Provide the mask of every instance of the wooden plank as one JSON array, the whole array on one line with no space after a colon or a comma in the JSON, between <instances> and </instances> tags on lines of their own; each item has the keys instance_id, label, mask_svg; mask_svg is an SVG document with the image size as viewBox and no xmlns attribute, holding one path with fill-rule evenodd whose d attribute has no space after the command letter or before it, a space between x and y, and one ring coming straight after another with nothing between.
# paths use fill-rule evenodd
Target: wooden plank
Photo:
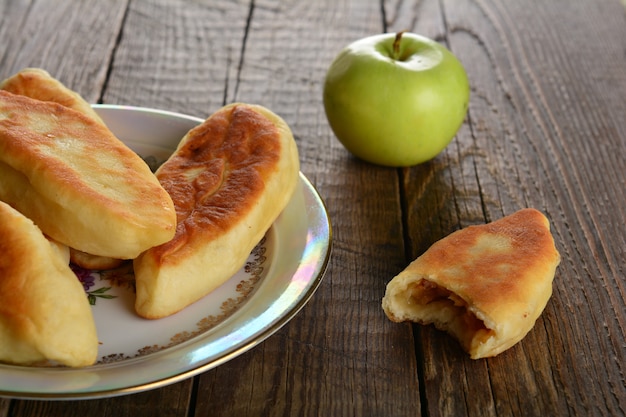
<instances>
[{"instance_id":1,"label":"wooden plank","mask_svg":"<svg viewBox=\"0 0 626 417\"><path fill-rule=\"evenodd\" d=\"M472 93L468 119L449 148L431 163L406 171L404 182L411 253L415 258L432 243L459 228L496 219L525 206L537 207L549 216L563 261L557 272L553 297L532 332L521 343L492 360L470 361L451 338L430 328L419 328L423 351L426 400L430 415L621 415L626 410L624 331L626 316L624 308L623 260L624 234L610 232L623 229L625 217L624 199L624 123L626 83L623 52L625 33L622 8L618 2L599 4L589 1L554 1L548 5L489 0L481 1L443 1L446 32L441 38L467 67ZM420 29L418 15L402 17L406 21L416 20L416 32ZM419 1L403 6L405 10L418 9ZM603 146L594 146L593 141L602 141ZM580 34L573 38L561 34Z\"/></svg>"},{"instance_id":2,"label":"wooden plank","mask_svg":"<svg viewBox=\"0 0 626 417\"><path fill-rule=\"evenodd\" d=\"M409 250L407 264L430 246L433 242L458 229L469 224L485 222L480 194L474 171L471 145L458 139L469 131L467 124L461 128L457 139L439 156L431 161L413 168L402 170L402 184L405 210L404 219ZM490 392L487 368L479 365L467 370L471 364L459 347L446 336L428 327L417 326L414 330L418 344L417 350L419 358L423 363L420 376L422 385L424 408L431 416L468 415L494 416L495 408ZM442 9L443 3L435 1L388 3L386 13L389 31L409 30L436 40L450 47L447 23Z\"/></svg>"},{"instance_id":3,"label":"wooden plank","mask_svg":"<svg viewBox=\"0 0 626 417\"><path fill-rule=\"evenodd\" d=\"M255 1L239 81L229 90L228 101L255 102L266 106L282 116L292 128L299 147L303 172L312 180L326 202L334 230L334 249L330 267L321 287L308 305L281 331L245 355L199 377L196 414L203 415L211 412L221 415L382 415L389 416L414 414L420 410L419 389L415 376L417 369L410 326L393 326L383 314L380 303L387 280L401 269L405 262L396 170L377 167L355 160L335 139L327 124L322 103L322 87L326 70L341 48L353 40L383 31L380 7L376 2L346 1L309 2Z\"/></svg>"},{"instance_id":4,"label":"wooden plank","mask_svg":"<svg viewBox=\"0 0 626 417\"><path fill-rule=\"evenodd\" d=\"M9 416L9 410L11 402L11 399L4 398L0 398L0 416L5 417Z\"/></svg>"},{"instance_id":5,"label":"wooden plank","mask_svg":"<svg viewBox=\"0 0 626 417\"><path fill-rule=\"evenodd\" d=\"M0 51L0 79L8 77L25 67L41 67L68 86L81 94L90 103L98 100L107 75L107 70L125 12L127 0L118 0L105 2L88 0L80 2L70 1L51 2L43 0L0 2L0 37L3 41Z\"/></svg>"},{"instance_id":6,"label":"wooden plank","mask_svg":"<svg viewBox=\"0 0 626 417\"><path fill-rule=\"evenodd\" d=\"M130 2L128 15L112 65L110 79L104 97L105 103L150 107L205 117L225 104L227 90L236 80L249 10L249 0L231 1L202 1L188 2L160 0Z\"/></svg>"},{"instance_id":7,"label":"wooden plank","mask_svg":"<svg viewBox=\"0 0 626 417\"><path fill-rule=\"evenodd\" d=\"M104 399L100 399L77 401L14 401L10 416L15 417L37 416L60 417L107 416L120 417L153 416L158 411L158 417L178 417L187 415L191 396L192 385L187 380L161 389L152 390L136 394Z\"/></svg>"}]
</instances>

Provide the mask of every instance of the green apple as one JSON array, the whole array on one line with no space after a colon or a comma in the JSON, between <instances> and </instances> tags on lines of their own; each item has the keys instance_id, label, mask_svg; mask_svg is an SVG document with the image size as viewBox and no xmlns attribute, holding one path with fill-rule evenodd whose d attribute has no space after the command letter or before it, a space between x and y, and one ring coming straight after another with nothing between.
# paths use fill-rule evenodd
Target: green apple
<instances>
[{"instance_id":1,"label":"green apple","mask_svg":"<svg viewBox=\"0 0 626 417\"><path fill-rule=\"evenodd\" d=\"M457 133L466 115L469 101L469 82L462 64L448 49L433 40L413 33L401 32L376 35L359 40L349 45L335 58L326 75L323 95L325 111L330 125L337 138L354 155L369 162L381 165L397 167L410 166L432 159L446 147Z\"/></svg>"}]
</instances>

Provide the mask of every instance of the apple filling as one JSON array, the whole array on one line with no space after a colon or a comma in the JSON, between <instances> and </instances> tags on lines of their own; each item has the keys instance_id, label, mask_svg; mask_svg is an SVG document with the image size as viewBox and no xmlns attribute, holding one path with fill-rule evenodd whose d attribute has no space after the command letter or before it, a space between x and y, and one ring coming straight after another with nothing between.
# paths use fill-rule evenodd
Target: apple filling
<instances>
[{"instance_id":1,"label":"apple filling","mask_svg":"<svg viewBox=\"0 0 626 417\"><path fill-rule=\"evenodd\" d=\"M439 329L447 332L456 338L466 350L473 346L484 343L487 339L495 334L494 330L488 328L483 321L476 316L468 307L467 302L449 290L439 286L425 279L422 279L413 285L408 293L407 308L412 309L415 316L421 324L433 324Z\"/></svg>"}]
</instances>

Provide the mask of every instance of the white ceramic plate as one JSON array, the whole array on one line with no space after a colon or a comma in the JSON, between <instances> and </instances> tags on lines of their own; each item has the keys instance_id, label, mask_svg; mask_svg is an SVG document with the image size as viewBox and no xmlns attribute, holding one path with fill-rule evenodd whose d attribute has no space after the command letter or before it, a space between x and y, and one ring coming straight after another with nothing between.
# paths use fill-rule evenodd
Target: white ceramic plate
<instances>
[{"instance_id":1,"label":"white ceramic plate","mask_svg":"<svg viewBox=\"0 0 626 417\"><path fill-rule=\"evenodd\" d=\"M220 365L257 345L284 325L304 306L319 285L328 263L331 249L331 227L323 202L310 182L301 173L299 186L290 202L250 256L245 266L223 286L179 313L160 320L142 320L133 311L132 267L124 266L115 270L99 272L79 270L77 272L93 304L93 310L100 341L99 362L93 366L77 369L57 367L29 367L0 364L0 396L47 399L69 399L111 397L156 388L179 381ZM137 107L106 105L93 106L112 131L140 155L163 161L168 157L184 134L203 120L181 114Z\"/></svg>"}]
</instances>

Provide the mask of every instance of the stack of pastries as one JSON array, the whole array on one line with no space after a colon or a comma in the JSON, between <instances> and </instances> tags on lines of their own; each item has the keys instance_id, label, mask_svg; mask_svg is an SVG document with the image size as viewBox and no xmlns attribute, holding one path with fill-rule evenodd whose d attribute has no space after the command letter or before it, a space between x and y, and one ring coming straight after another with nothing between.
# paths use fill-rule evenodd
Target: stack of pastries
<instances>
[{"instance_id":1,"label":"stack of pastries","mask_svg":"<svg viewBox=\"0 0 626 417\"><path fill-rule=\"evenodd\" d=\"M87 366L97 361L98 341L92 313L82 286L69 267L70 262L96 269L113 267L123 260L133 260L137 284L136 313L147 318L165 317L183 309L225 282L245 261L248 255L290 200L298 182L299 164L297 149L292 134L283 120L264 107L238 103L224 107L186 135L171 158L154 175L146 163L111 132L86 101L41 69L28 68L0 83L0 225L2 256L0 263L0 361L18 364L56 363L68 366Z\"/></svg>"}]
</instances>

